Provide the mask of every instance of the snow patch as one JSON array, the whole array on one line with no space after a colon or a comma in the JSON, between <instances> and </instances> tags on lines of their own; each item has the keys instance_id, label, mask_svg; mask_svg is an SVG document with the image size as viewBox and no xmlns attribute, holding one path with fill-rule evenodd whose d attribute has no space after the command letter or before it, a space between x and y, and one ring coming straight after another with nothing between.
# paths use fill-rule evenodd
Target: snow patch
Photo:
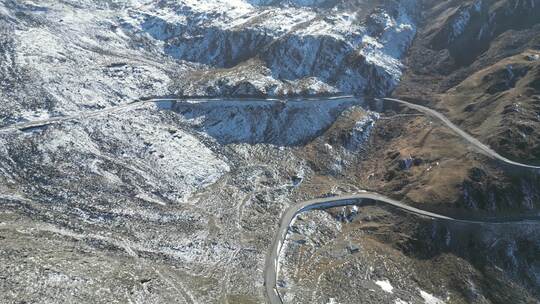
<instances>
[{"instance_id":1,"label":"snow patch","mask_svg":"<svg viewBox=\"0 0 540 304\"><path fill-rule=\"evenodd\" d=\"M381 280L379 281L375 281L375 284L379 286L382 290L388 293L393 293L393 289L394 289L390 282L387 280Z\"/></svg>"},{"instance_id":2,"label":"snow patch","mask_svg":"<svg viewBox=\"0 0 540 304\"><path fill-rule=\"evenodd\" d=\"M336 302L338 301L334 299L336 298L329 298L329 302L328 300L327 304L341 304L338 302Z\"/></svg>"},{"instance_id":3,"label":"snow patch","mask_svg":"<svg viewBox=\"0 0 540 304\"><path fill-rule=\"evenodd\" d=\"M422 290L418 290L420 291L420 294L423 299L425 304L444 304L445 302L430 294Z\"/></svg>"}]
</instances>

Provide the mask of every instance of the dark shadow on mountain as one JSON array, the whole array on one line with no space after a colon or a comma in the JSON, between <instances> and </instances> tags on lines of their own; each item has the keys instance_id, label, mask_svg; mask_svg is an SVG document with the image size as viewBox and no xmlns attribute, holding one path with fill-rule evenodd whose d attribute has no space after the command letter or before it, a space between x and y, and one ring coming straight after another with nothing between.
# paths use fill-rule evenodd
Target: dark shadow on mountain
<instances>
[{"instance_id":1,"label":"dark shadow on mountain","mask_svg":"<svg viewBox=\"0 0 540 304\"><path fill-rule=\"evenodd\" d=\"M255 144L270 144L278 146L300 146L309 142L328 129L342 112L353 106L361 103L361 99L351 98L331 100L331 99L281 102L265 100L261 101L223 100L195 102L175 102L170 105L163 105L164 110L169 108L179 114L196 129L209 135L221 144L236 144L240 143Z\"/></svg>"},{"instance_id":2,"label":"dark shadow on mountain","mask_svg":"<svg viewBox=\"0 0 540 304\"><path fill-rule=\"evenodd\" d=\"M405 241L395 245L401 251L410 257L423 261L430 261L437 264L440 268L435 273L441 272L451 276L454 266L449 262L448 256L454 256L466 261L482 275L474 278L473 286L458 286L464 283L459 280L455 280L456 287L463 291L463 296L473 303L478 294L485 296L491 303L503 304L508 303L525 303L532 298L540 299L540 254L540 223L537 219L520 222L496 223L469 223L421 218L389 206L380 206L399 217L403 217L402 223L393 228L393 232L408 234L413 231L412 235Z\"/></svg>"}]
</instances>

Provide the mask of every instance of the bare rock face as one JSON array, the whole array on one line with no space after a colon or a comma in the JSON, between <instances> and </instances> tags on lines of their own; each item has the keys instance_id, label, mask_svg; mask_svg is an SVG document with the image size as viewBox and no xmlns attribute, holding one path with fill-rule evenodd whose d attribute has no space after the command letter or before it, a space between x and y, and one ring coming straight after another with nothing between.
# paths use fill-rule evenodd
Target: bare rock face
<instances>
[{"instance_id":1,"label":"bare rock face","mask_svg":"<svg viewBox=\"0 0 540 304\"><path fill-rule=\"evenodd\" d=\"M412 16L414 6L405 2L392 5L382 6L378 9L364 12L372 7L360 5L354 9L343 9L334 4L322 9L317 2L299 1L287 5L276 2L234 2L210 1L203 6L189 2L161 2L145 5L129 11L122 23L123 28L163 45L163 51L173 57L206 65L210 70L201 77L222 73L217 69L224 68L240 74L246 62L257 57L257 64L267 68L269 72L260 82L251 78L251 86L264 88L254 92L269 95L292 95L299 93L282 88L289 83L305 83L307 78L317 79L308 87L316 94L335 93L369 93L375 95L383 95L395 86L400 77L402 68L400 60L416 33ZM365 23L366 17L378 20L378 24ZM221 90L207 92L218 97ZM273 88L267 87L272 78L275 83ZM192 92L181 90L188 96ZM243 81L238 78L236 85Z\"/></svg>"},{"instance_id":2,"label":"bare rock face","mask_svg":"<svg viewBox=\"0 0 540 304\"><path fill-rule=\"evenodd\" d=\"M452 1L446 4L447 12L445 19L440 27L435 28L430 38L430 43L435 49L440 50L448 48L456 62L460 65L464 65L472 63L479 55L488 49L491 41L504 32L511 30L517 31L530 28L539 23L538 16L540 12L540 2L535 0L531 1L485 1L479 0L462 2Z\"/></svg>"}]
</instances>

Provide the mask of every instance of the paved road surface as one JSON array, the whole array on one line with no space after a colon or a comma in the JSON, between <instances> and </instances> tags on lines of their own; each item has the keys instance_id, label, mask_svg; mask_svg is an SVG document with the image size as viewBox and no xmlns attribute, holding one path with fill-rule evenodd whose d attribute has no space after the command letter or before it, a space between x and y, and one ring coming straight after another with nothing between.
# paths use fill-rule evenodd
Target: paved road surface
<instances>
[{"instance_id":1,"label":"paved road surface","mask_svg":"<svg viewBox=\"0 0 540 304\"><path fill-rule=\"evenodd\" d=\"M358 204L359 200L366 199L375 200L418 215L431 218L459 222L482 223L478 221L470 221L451 218L411 207L400 202L376 193L368 192L364 192L351 195L312 200L293 205L285 211L281 218L280 225L267 256L264 272L264 277L267 299L270 304L279 304L283 303L276 286L279 263L279 256L291 222L297 214L309 210ZM83 112L67 116L55 117L43 120L18 123L0 128L0 132L23 131L48 125L80 119L84 119L139 107L146 104L170 101L176 101L197 100L186 98L165 98L153 98L137 100L129 103L89 112ZM398 99L390 98L382 98L383 101L399 103L438 119L458 135L467 141L486 155L510 165L525 169L540 170L540 166L536 166L519 163L505 158L458 127L442 114L432 109ZM329 100L355 98L351 96L335 96L337 97L307 98L305 100ZM281 101L278 99L265 99L269 101ZM203 100L221 100L217 98Z\"/></svg>"},{"instance_id":2,"label":"paved road surface","mask_svg":"<svg viewBox=\"0 0 540 304\"><path fill-rule=\"evenodd\" d=\"M276 233L269 251L266 258L264 273L264 280L268 304L283 304L281 297L277 289L277 276L279 272L279 256L286 238L290 224L297 214L311 210L361 204L361 200L374 200L423 217L463 223L478 224L486 223L495 224L506 224L520 222L538 222L540 218L536 220L529 218L524 219L506 220L497 221L492 219L484 221L478 220L469 220L457 219L437 214L412 207L400 202L377 193L369 192L362 192L350 195L333 197L316 199L299 203L289 207L283 214L281 218L279 227Z\"/></svg>"},{"instance_id":3,"label":"paved road surface","mask_svg":"<svg viewBox=\"0 0 540 304\"><path fill-rule=\"evenodd\" d=\"M523 168L536 170L540 170L540 166L536 166L524 164L510 160L502 156L492 149L467 133L454 124L446 117L440 113L432 109L419 105L404 101L399 99L389 98L384 98L381 100L395 102L399 103L433 117L436 118L442 122L449 128L461 137L466 140L481 151L483 153L488 156L499 160L507 164Z\"/></svg>"},{"instance_id":4,"label":"paved road surface","mask_svg":"<svg viewBox=\"0 0 540 304\"><path fill-rule=\"evenodd\" d=\"M290 224L296 215L309 210L358 204L359 200L366 199L375 200L418 215L431 218L457 222L476 223L485 223L481 221L471 221L452 218L421 210L404 204L400 202L376 193L364 192L365 193L351 195L312 200L293 205L284 212L281 218L279 227L267 256L264 272L264 279L267 297L267 301L271 304L284 304L277 289L277 276L279 272L279 256L289 228ZM398 99L390 98L384 98L383 101L397 102L411 108L438 119L458 135L467 141L486 155L511 165L526 169L540 170L540 166L535 166L519 163L505 158L458 127L442 114L429 108ZM505 224L509 222L502 221L494 223ZM494 221L485 221L492 223Z\"/></svg>"},{"instance_id":5,"label":"paved road surface","mask_svg":"<svg viewBox=\"0 0 540 304\"><path fill-rule=\"evenodd\" d=\"M124 104L93 111L87 111L81 112L71 115L56 117L52 117L48 119L18 123L6 126L0 128L0 132L21 131L74 120L95 117L101 115L137 108L146 104L170 101L203 100L223 100L219 98L209 98L203 99L191 98L157 97L159 98L153 98L137 100ZM522 168L536 170L540 171L540 166L529 165L516 162L502 156L489 147L459 128L443 115L435 110L422 106L398 99L390 98L382 98L383 101L395 102L401 104L438 119L458 135L469 142L480 151L488 156L499 160L510 165ZM306 100L328 100L356 98L352 96L337 96L333 97L304 98ZM283 100L267 98L266 101L281 101ZM256 100L254 99L246 99L249 100Z\"/></svg>"},{"instance_id":6,"label":"paved road surface","mask_svg":"<svg viewBox=\"0 0 540 304\"><path fill-rule=\"evenodd\" d=\"M0 132L26 131L27 130L70 121L74 121L80 119L90 118L99 116L137 108L147 104L163 102L199 101L215 101L224 100L224 98L188 98L166 97L157 97L155 98L145 98L114 106L108 107L102 109L90 111L84 111L64 116L51 117L46 119L22 122L0 127ZM345 96L322 97L304 98L295 98L287 99L292 101L299 100L311 101L326 100L351 99L355 96L347 95ZM261 101L282 102L286 101L284 99L270 98L234 98L234 100Z\"/></svg>"}]
</instances>

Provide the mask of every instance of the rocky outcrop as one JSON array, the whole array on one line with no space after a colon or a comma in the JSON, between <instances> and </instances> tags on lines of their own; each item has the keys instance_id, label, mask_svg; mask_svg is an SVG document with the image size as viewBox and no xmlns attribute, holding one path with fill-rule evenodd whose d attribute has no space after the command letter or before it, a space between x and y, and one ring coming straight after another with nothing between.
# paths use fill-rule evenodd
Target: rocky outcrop
<instances>
[{"instance_id":1,"label":"rocky outcrop","mask_svg":"<svg viewBox=\"0 0 540 304\"><path fill-rule=\"evenodd\" d=\"M262 80L270 77L280 86L291 84L306 84L305 79L317 79L307 87L317 94L334 93L327 88L334 88L341 93L384 95L393 89L400 78L402 66L400 62L415 34L414 22L410 16L413 9L411 2L383 5L363 17L359 12L362 6L355 10L294 7L279 5L273 2L258 7L246 2L239 2L224 12L218 5L222 2L215 0L203 6L188 2L172 3L165 1L140 7L136 10L131 10L122 22L122 27L133 33L143 34L161 44L165 53L177 59L200 63L219 74L219 69L242 70L246 61L256 62L269 71ZM282 95L297 91L293 90L264 90L263 94ZM257 86L260 78L250 79L253 86ZM243 80L237 80L236 86ZM207 78L212 73L206 73Z\"/></svg>"},{"instance_id":2,"label":"rocky outcrop","mask_svg":"<svg viewBox=\"0 0 540 304\"><path fill-rule=\"evenodd\" d=\"M441 18L442 25L434 24L433 33L428 36L431 45L437 50L448 49L458 65L463 66L472 63L482 53L488 49L491 41L504 32L511 30L517 31L530 28L539 22L538 17L540 13L540 1L536 0L528 1L508 1L477 0L473 1L451 1L442 5L447 9Z\"/></svg>"}]
</instances>

